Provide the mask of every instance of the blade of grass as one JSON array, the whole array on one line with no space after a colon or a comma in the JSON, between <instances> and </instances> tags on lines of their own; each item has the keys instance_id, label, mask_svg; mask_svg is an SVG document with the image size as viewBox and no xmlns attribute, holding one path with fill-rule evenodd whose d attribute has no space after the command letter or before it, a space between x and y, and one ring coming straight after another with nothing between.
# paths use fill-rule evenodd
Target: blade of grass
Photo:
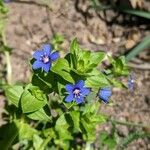
<instances>
[{"instance_id":1,"label":"blade of grass","mask_svg":"<svg viewBox=\"0 0 150 150\"><path fill-rule=\"evenodd\" d=\"M134 48L126 55L126 61L130 61L132 59L138 54L142 51L147 48L150 48L150 35L147 36L143 39L141 43L140 43Z\"/></svg>"},{"instance_id":2,"label":"blade of grass","mask_svg":"<svg viewBox=\"0 0 150 150\"><path fill-rule=\"evenodd\" d=\"M113 10L122 12L127 13L133 15L134 15L145 18L150 19L150 12L141 10L133 9L132 9L121 7L111 5L113 4L109 5L104 5L97 0L91 0L92 2L92 8L93 8L98 11L105 10L113 9Z\"/></svg>"},{"instance_id":3,"label":"blade of grass","mask_svg":"<svg viewBox=\"0 0 150 150\"><path fill-rule=\"evenodd\" d=\"M121 8L122 9L119 8L118 10L126 13L138 16L145 18L150 19L150 12L138 10L133 9Z\"/></svg>"},{"instance_id":4,"label":"blade of grass","mask_svg":"<svg viewBox=\"0 0 150 150\"><path fill-rule=\"evenodd\" d=\"M105 5L101 4L98 0L91 0L92 4L91 8L93 8L98 11L100 11L112 9L115 8L111 5Z\"/></svg>"},{"instance_id":5,"label":"blade of grass","mask_svg":"<svg viewBox=\"0 0 150 150\"><path fill-rule=\"evenodd\" d=\"M150 125L137 124L137 123L125 121L127 122L124 121L122 121L111 119L109 119L109 121L115 124L118 124L126 126L130 126L139 127L146 128L150 128Z\"/></svg>"}]
</instances>

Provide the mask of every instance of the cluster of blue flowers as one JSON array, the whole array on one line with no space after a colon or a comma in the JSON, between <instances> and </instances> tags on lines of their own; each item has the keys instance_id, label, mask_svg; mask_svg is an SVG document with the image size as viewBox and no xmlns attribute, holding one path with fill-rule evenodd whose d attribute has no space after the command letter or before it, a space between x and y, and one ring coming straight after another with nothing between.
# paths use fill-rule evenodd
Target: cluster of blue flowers
<instances>
[{"instance_id":1,"label":"cluster of blue flowers","mask_svg":"<svg viewBox=\"0 0 150 150\"><path fill-rule=\"evenodd\" d=\"M42 48L41 50L36 50L34 54L33 53L33 57L35 60L32 66L34 70L42 68L41 69L48 73L52 65L52 62L58 59L59 57L59 53L57 52L52 52L52 48L51 45L47 44L45 44ZM65 88L68 93L67 97L65 99L66 102L72 102L73 100L76 101L77 104L83 103L85 98L90 92L90 88L85 87L85 84L83 80L79 80L74 84L67 84L65 87ZM111 88L102 88L101 90L100 88L98 95L101 100L105 103L108 103L109 101L109 99L112 94Z\"/></svg>"}]
</instances>

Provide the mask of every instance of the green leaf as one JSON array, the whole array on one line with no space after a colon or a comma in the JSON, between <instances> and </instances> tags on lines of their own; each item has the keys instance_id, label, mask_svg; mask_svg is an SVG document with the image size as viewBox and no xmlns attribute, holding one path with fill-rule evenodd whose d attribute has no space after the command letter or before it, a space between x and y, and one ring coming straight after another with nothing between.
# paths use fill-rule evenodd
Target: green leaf
<instances>
[{"instance_id":1,"label":"green leaf","mask_svg":"<svg viewBox=\"0 0 150 150\"><path fill-rule=\"evenodd\" d=\"M70 115L73 122L73 126L76 130L81 131L80 128L80 113L77 111L72 111L68 114Z\"/></svg>"},{"instance_id":2,"label":"green leaf","mask_svg":"<svg viewBox=\"0 0 150 150\"><path fill-rule=\"evenodd\" d=\"M85 140L93 142L95 140L96 136L95 137L96 131L96 127L98 124L106 122L106 117L103 115L98 113L100 104L98 103L100 102L96 102L95 104L94 102L92 106L90 103L85 106L85 107L80 110L82 111L81 118L81 122L80 120L81 125L80 127L82 131L83 135L83 137Z\"/></svg>"},{"instance_id":3,"label":"green leaf","mask_svg":"<svg viewBox=\"0 0 150 150\"><path fill-rule=\"evenodd\" d=\"M54 141L57 146L58 144L57 148L58 147L61 149L65 150L69 150L70 148L70 141L67 140L55 139L55 141ZM56 149L55 147L54 150Z\"/></svg>"},{"instance_id":4,"label":"green leaf","mask_svg":"<svg viewBox=\"0 0 150 150\"><path fill-rule=\"evenodd\" d=\"M91 121L90 123L89 117L88 119L84 114L84 117L81 118L81 123L83 128L81 128L83 134L83 138L87 141L90 142L88 141L93 142L94 142L94 141L96 138L95 134L96 136L96 130L95 123L94 125Z\"/></svg>"},{"instance_id":5,"label":"green leaf","mask_svg":"<svg viewBox=\"0 0 150 150\"><path fill-rule=\"evenodd\" d=\"M19 131L18 137L20 141L25 139L30 140L32 140L34 135L36 134L40 134L39 133L36 129L32 128L29 124L25 123L24 122L19 120L15 120L16 127L20 130Z\"/></svg>"},{"instance_id":6,"label":"green leaf","mask_svg":"<svg viewBox=\"0 0 150 150\"><path fill-rule=\"evenodd\" d=\"M77 40L78 39L74 39L71 43L70 50L70 55L69 53L70 58L71 68L73 71L79 75L84 75L85 77L86 73L92 72L93 68L97 67L100 62L104 59L105 55L105 53L103 52L93 52L83 49L80 48L78 43Z\"/></svg>"},{"instance_id":7,"label":"green leaf","mask_svg":"<svg viewBox=\"0 0 150 150\"><path fill-rule=\"evenodd\" d=\"M59 138L63 140L70 140L74 138L72 137L70 131L68 129L70 126L67 121L66 118L66 114L62 114L57 120L56 122L55 129L58 133L59 134Z\"/></svg>"},{"instance_id":8,"label":"green leaf","mask_svg":"<svg viewBox=\"0 0 150 150\"><path fill-rule=\"evenodd\" d=\"M120 11L133 15L139 16L145 18L150 19L150 12L139 10L133 9L123 8L119 8Z\"/></svg>"},{"instance_id":9,"label":"green leaf","mask_svg":"<svg viewBox=\"0 0 150 150\"><path fill-rule=\"evenodd\" d=\"M0 46L0 53L2 52L3 54L6 50L7 52L11 52L12 50L11 48L5 45L2 45ZM0 29L0 30L2 30ZM1 25L0 25L1 26ZM0 28L1 28L1 27Z\"/></svg>"},{"instance_id":10,"label":"green leaf","mask_svg":"<svg viewBox=\"0 0 150 150\"><path fill-rule=\"evenodd\" d=\"M90 87L96 90L97 90L102 87L109 87L110 85L107 79L104 74L103 74L99 71L97 69L93 70L93 72L88 75L92 75L88 77L87 78L85 82L85 85L88 87Z\"/></svg>"},{"instance_id":11,"label":"green leaf","mask_svg":"<svg viewBox=\"0 0 150 150\"><path fill-rule=\"evenodd\" d=\"M142 138L142 139L146 137L149 137L150 139L150 133L142 132L135 132L133 133L128 133L130 134L126 136L128 137L123 138L123 139L120 144L122 148L127 147L127 145L131 143L131 142L140 138Z\"/></svg>"},{"instance_id":12,"label":"green leaf","mask_svg":"<svg viewBox=\"0 0 150 150\"><path fill-rule=\"evenodd\" d=\"M100 105L101 104L97 101L98 102L93 101L91 106L91 103L89 103L85 106L83 106L81 110L83 111L83 112L82 116L83 115L91 113L94 114L92 113L96 114L98 112Z\"/></svg>"},{"instance_id":13,"label":"green leaf","mask_svg":"<svg viewBox=\"0 0 150 150\"><path fill-rule=\"evenodd\" d=\"M77 71L78 71L84 75L84 73L87 73L92 71L93 69L93 68L97 67L100 62L104 59L105 55L105 53L103 52L93 52L82 50L80 56L81 57L78 57L77 67Z\"/></svg>"},{"instance_id":14,"label":"green leaf","mask_svg":"<svg viewBox=\"0 0 150 150\"><path fill-rule=\"evenodd\" d=\"M100 140L102 144L107 145L110 150L115 150L115 149L117 145L117 141L116 143L115 136L114 135L110 135L106 132L101 132L100 135Z\"/></svg>"},{"instance_id":15,"label":"green leaf","mask_svg":"<svg viewBox=\"0 0 150 150\"><path fill-rule=\"evenodd\" d=\"M60 44L61 45L64 41L64 36L63 36L59 34L55 34L51 41L52 46L53 44L53 49L57 50L61 50Z\"/></svg>"},{"instance_id":16,"label":"green leaf","mask_svg":"<svg viewBox=\"0 0 150 150\"><path fill-rule=\"evenodd\" d=\"M0 134L1 132L0 137L0 144L1 150L8 150L17 136L19 132L19 130L14 122L10 123L9 123L5 125L0 127Z\"/></svg>"},{"instance_id":17,"label":"green leaf","mask_svg":"<svg viewBox=\"0 0 150 150\"><path fill-rule=\"evenodd\" d=\"M23 113L28 113L36 111L40 109L45 106L47 102L47 98L45 94L37 87L30 84L28 85L27 86L21 97L21 105Z\"/></svg>"},{"instance_id":18,"label":"green leaf","mask_svg":"<svg viewBox=\"0 0 150 150\"><path fill-rule=\"evenodd\" d=\"M33 146L35 149L36 150L44 150L44 147L41 147L42 142L43 144L43 139L38 135L35 134L33 137Z\"/></svg>"},{"instance_id":19,"label":"green leaf","mask_svg":"<svg viewBox=\"0 0 150 150\"><path fill-rule=\"evenodd\" d=\"M81 50L77 41L77 38L73 39L75 40L72 40L70 47L70 51L71 55L70 54L71 64L71 68L75 68L76 70L77 66L77 63L79 55L80 57L81 51Z\"/></svg>"},{"instance_id":20,"label":"green leaf","mask_svg":"<svg viewBox=\"0 0 150 150\"><path fill-rule=\"evenodd\" d=\"M113 66L112 71L115 76L124 76L122 75L127 76L129 74L128 67L124 56L121 56L116 59L112 59L114 58L109 57L110 62L111 60L112 66Z\"/></svg>"},{"instance_id":21,"label":"green leaf","mask_svg":"<svg viewBox=\"0 0 150 150\"><path fill-rule=\"evenodd\" d=\"M97 94L97 90L95 94L95 92L90 92L90 94L86 97L86 101L89 103L92 103L93 105L93 101L95 101Z\"/></svg>"},{"instance_id":22,"label":"green leaf","mask_svg":"<svg viewBox=\"0 0 150 150\"><path fill-rule=\"evenodd\" d=\"M8 9L4 4L2 0L0 2L0 14L6 14L8 11Z\"/></svg>"},{"instance_id":23,"label":"green leaf","mask_svg":"<svg viewBox=\"0 0 150 150\"><path fill-rule=\"evenodd\" d=\"M52 68L51 70L55 73L59 75L65 80L71 83L74 83L74 81L71 75L70 76L70 71L71 71L67 60L62 58L60 58Z\"/></svg>"},{"instance_id":24,"label":"green leaf","mask_svg":"<svg viewBox=\"0 0 150 150\"><path fill-rule=\"evenodd\" d=\"M53 84L54 86L56 81L54 79L54 74L55 73L51 72L46 75L42 74L44 73L35 74L33 75L32 80L32 84L39 87L40 89L49 94L50 92L51 94L52 88L53 86L54 88Z\"/></svg>"},{"instance_id":25,"label":"green leaf","mask_svg":"<svg viewBox=\"0 0 150 150\"><path fill-rule=\"evenodd\" d=\"M64 42L64 36L60 34L55 34L53 40L52 38L52 43L56 43L61 44Z\"/></svg>"},{"instance_id":26,"label":"green leaf","mask_svg":"<svg viewBox=\"0 0 150 150\"><path fill-rule=\"evenodd\" d=\"M7 99L13 104L17 107L19 107L19 104L21 96L24 90L22 86L18 85L13 85L15 86L10 86L6 87L5 92Z\"/></svg>"},{"instance_id":27,"label":"green leaf","mask_svg":"<svg viewBox=\"0 0 150 150\"><path fill-rule=\"evenodd\" d=\"M92 52L90 58L90 63L95 65L96 66L100 63L101 63L104 58L105 58L106 54L103 52Z\"/></svg>"},{"instance_id":28,"label":"green leaf","mask_svg":"<svg viewBox=\"0 0 150 150\"><path fill-rule=\"evenodd\" d=\"M110 78L109 81L114 87L123 88L127 88L127 86L120 81L116 79Z\"/></svg>"},{"instance_id":29,"label":"green leaf","mask_svg":"<svg viewBox=\"0 0 150 150\"><path fill-rule=\"evenodd\" d=\"M46 138L48 137L55 138L56 138L56 137L55 133L54 128L49 128L42 130L43 133Z\"/></svg>"},{"instance_id":30,"label":"green leaf","mask_svg":"<svg viewBox=\"0 0 150 150\"><path fill-rule=\"evenodd\" d=\"M129 61L132 59L143 50L150 47L150 35L147 36L134 48L126 55L126 60Z\"/></svg>"},{"instance_id":31,"label":"green leaf","mask_svg":"<svg viewBox=\"0 0 150 150\"><path fill-rule=\"evenodd\" d=\"M41 121L45 121L50 122L51 121L51 117L47 115L47 114L43 108L41 108L41 109L31 113L27 114L27 118L28 117L31 119Z\"/></svg>"}]
</instances>

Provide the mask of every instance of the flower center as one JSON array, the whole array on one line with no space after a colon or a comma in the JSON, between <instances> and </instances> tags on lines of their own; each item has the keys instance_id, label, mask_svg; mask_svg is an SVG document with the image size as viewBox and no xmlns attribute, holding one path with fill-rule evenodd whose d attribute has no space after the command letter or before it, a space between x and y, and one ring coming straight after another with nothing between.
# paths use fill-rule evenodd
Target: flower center
<instances>
[{"instance_id":1,"label":"flower center","mask_svg":"<svg viewBox=\"0 0 150 150\"><path fill-rule=\"evenodd\" d=\"M73 92L75 98L78 97L79 98L81 94L81 93L80 89L74 89Z\"/></svg>"},{"instance_id":2,"label":"flower center","mask_svg":"<svg viewBox=\"0 0 150 150\"><path fill-rule=\"evenodd\" d=\"M44 63L48 63L50 60L48 56L47 55L43 55L45 56L42 56L42 60Z\"/></svg>"}]
</instances>

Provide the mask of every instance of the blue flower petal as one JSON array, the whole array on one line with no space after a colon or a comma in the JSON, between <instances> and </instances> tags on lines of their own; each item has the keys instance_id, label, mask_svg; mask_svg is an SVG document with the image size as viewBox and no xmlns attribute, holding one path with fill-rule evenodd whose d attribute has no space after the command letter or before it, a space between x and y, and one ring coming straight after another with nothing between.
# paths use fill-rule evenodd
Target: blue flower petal
<instances>
[{"instance_id":1,"label":"blue flower petal","mask_svg":"<svg viewBox=\"0 0 150 150\"><path fill-rule=\"evenodd\" d=\"M81 90L81 94L84 96L88 95L90 93L90 89L88 88L82 88Z\"/></svg>"},{"instance_id":2,"label":"blue flower petal","mask_svg":"<svg viewBox=\"0 0 150 150\"><path fill-rule=\"evenodd\" d=\"M112 92L110 88L104 88L100 90L99 93L99 98L106 103L108 103L109 99L112 94Z\"/></svg>"},{"instance_id":3,"label":"blue flower petal","mask_svg":"<svg viewBox=\"0 0 150 150\"><path fill-rule=\"evenodd\" d=\"M43 64L43 66L42 66L44 71L48 73L48 71L49 71L51 67L51 63L46 63L48 64Z\"/></svg>"},{"instance_id":4,"label":"blue flower petal","mask_svg":"<svg viewBox=\"0 0 150 150\"><path fill-rule=\"evenodd\" d=\"M101 92L102 93L105 95L111 96L112 94L111 88L103 88L100 90Z\"/></svg>"},{"instance_id":5,"label":"blue flower petal","mask_svg":"<svg viewBox=\"0 0 150 150\"><path fill-rule=\"evenodd\" d=\"M104 102L105 104L109 103L109 98L107 99L101 99L103 103Z\"/></svg>"},{"instance_id":6,"label":"blue flower petal","mask_svg":"<svg viewBox=\"0 0 150 150\"><path fill-rule=\"evenodd\" d=\"M78 98L75 98L77 104L83 103L84 101L84 97L82 96Z\"/></svg>"},{"instance_id":7,"label":"blue flower petal","mask_svg":"<svg viewBox=\"0 0 150 150\"><path fill-rule=\"evenodd\" d=\"M50 57L52 61L54 61L59 58L59 53L57 52L53 52L55 53L52 53Z\"/></svg>"},{"instance_id":8,"label":"blue flower petal","mask_svg":"<svg viewBox=\"0 0 150 150\"><path fill-rule=\"evenodd\" d=\"M46 52L46 55L49 55L49 57L52 49L50 44L46 44L44 45L43 46L43 50L45 54Z\"/></svg>"},{"instance_id":9,"label":"blue flower petal","mask_svg":"<svg viewBox=\"0 0 150 150\"><path fill-rule=\"evenodd\" d=\"M66 98L65 101L67 102L71 102L73 99L73 94L69 94Z\"/></svg>"},{"instance_id":10,"label":"blue flower petal","mask_svg":"<svg viewBox=\"0 0 150 150\"><path fill-rule=\"evenodd\" d=\"M84 81L83 80L79 80L75 85L75 87L82 88L83 88L84 84Z\"/></svg>"},{"instance_id":11,"label":"blue flower petal","mask_svg":"<svg viewBox=\"0 0 150 150\"><path fill-rule=\"evenodd\" d=\"M42 62L37 60L37 61L34 62L32 66L33 69L38 69L42 67L43 65L43 63Z\"/></svg>"},{"instance_id":12,"label":"blue flower petal","mask_svg":"<svg viewBox=\"0 0 150 150\"><path fill-rule=\"evenodd\" d=\"M99 94L100 99L104 101L108 101L109 100L109 96L105 95Z\"/></svg>"},{"instance_id":13,"label":"blue flower petal","mask_svg":"<svg viewBox=\"0 0 150 150\"><path fill-rule=\"evenodd\" d=\"M65 87L65 89L69 92L73 92L74 87L75 86L71 84L67 84Z\"/></svg>"},{"instance_id":14,"label":"blue flower petal","mask_svg":"<svg viewBox=\"0 0 150 150\"><path fill-rule=\"evenodd\" d=\"M41 58L41 55L43 55L43 51L41 50L36 50L33 55L33 59L34 58L38 60L42 59Z\"/></svg>"},{"instance_id":15,"label":"blue flower petal","mask_svg":"<svg viewBox=\"0 0 150 150\"><path fill-rule=\"evenodd\" d=\"M128 81L128 89L132 91L133 89L134 91L134 83L135 81L133 75L130 75Z\"/></svg>"}]
</instances>

